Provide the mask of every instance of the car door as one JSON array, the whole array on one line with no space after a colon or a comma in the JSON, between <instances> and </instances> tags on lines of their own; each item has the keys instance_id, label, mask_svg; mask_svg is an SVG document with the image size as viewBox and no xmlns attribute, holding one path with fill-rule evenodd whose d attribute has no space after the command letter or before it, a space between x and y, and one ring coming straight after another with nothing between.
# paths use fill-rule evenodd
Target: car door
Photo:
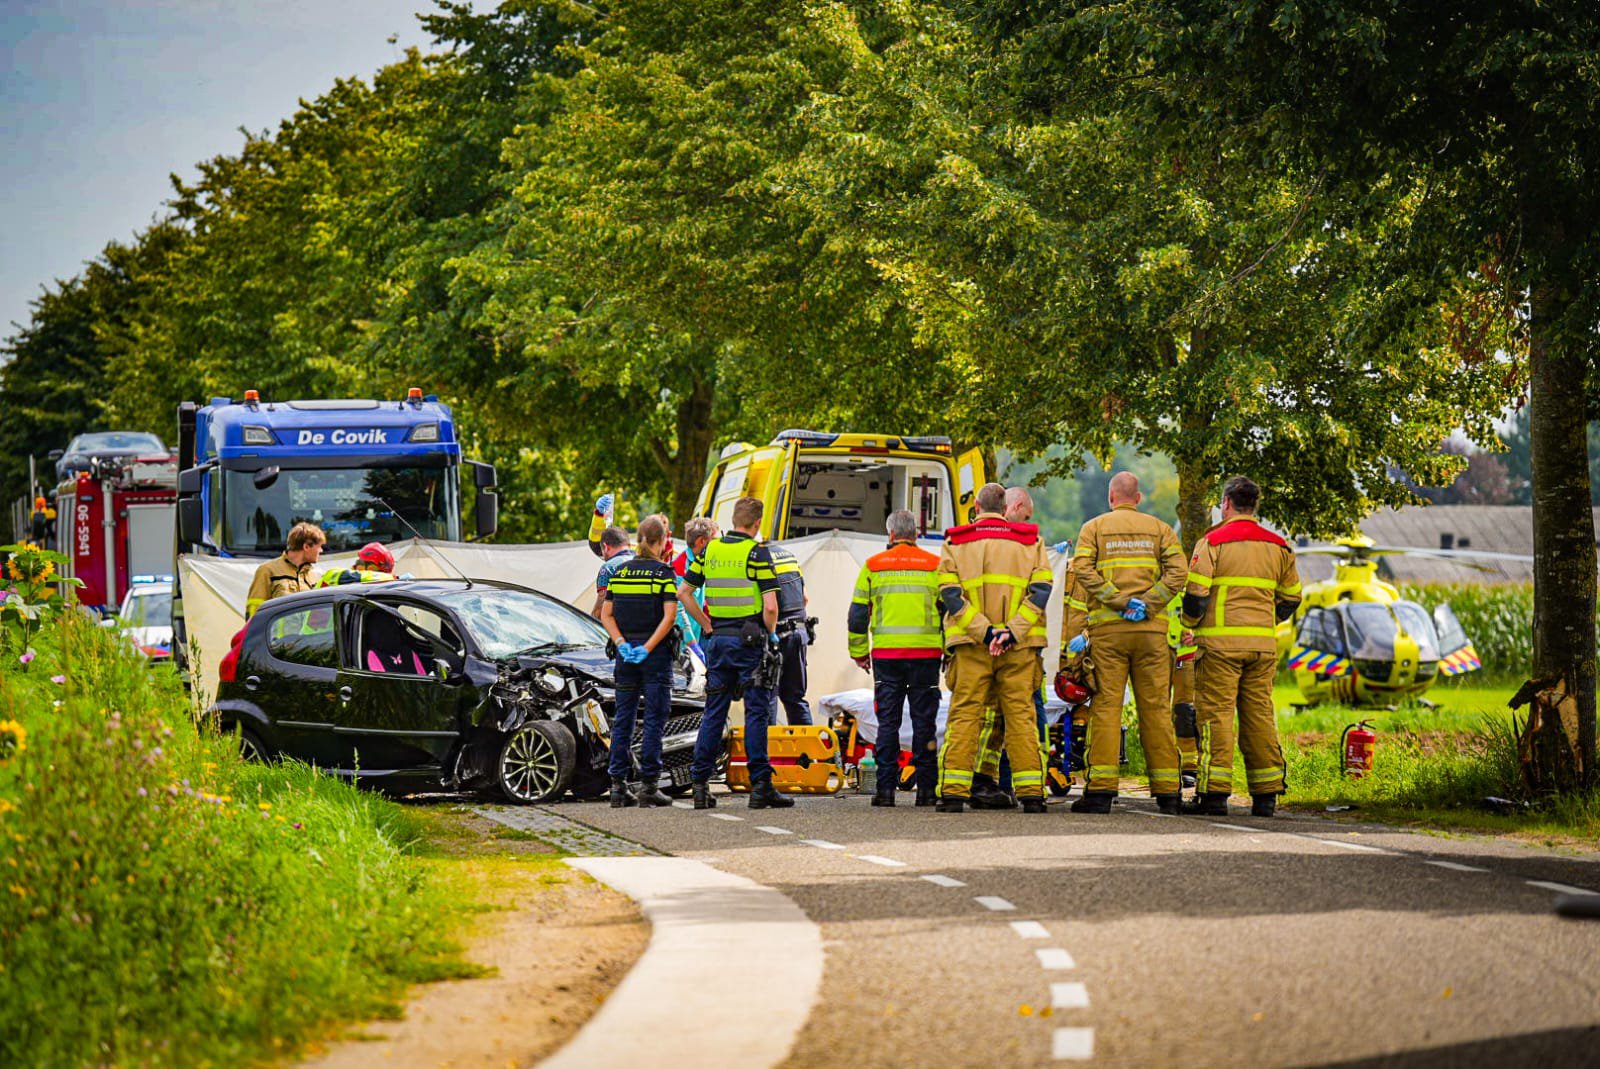
<instances>
[{"instance_id":1,"label":"car door","mask_svg":"<svg viewBox=\"0 0 1600 1069\"><path fill-rule=\"evenodd\" d=\"M338 730L350 752L348 768L372 773L443 765L460 735L460 707L469 689L460 678L460 643L452 624L437 610L417 602L370 598L351 598L341 608L342 653L337 680L341 714ZM438 663L442 658L446 663L443 676Z\"/></svg>"},{"instance_id":2,"label":"car door","mask_svg":"<svg viewBox=\"0 0 1600 1069\"><path fill-rule=\"evenodd\" d=\"M251 654L240 667L239 679L269 720L273 737L270 741L286 755L325 768L343 767L345 751L335 729L339 713L337 645L330 602L324 599L308 605L287 603L275 608L270 600L259 612L251 630L260 629Z\"/></svg>"}]
</instances>

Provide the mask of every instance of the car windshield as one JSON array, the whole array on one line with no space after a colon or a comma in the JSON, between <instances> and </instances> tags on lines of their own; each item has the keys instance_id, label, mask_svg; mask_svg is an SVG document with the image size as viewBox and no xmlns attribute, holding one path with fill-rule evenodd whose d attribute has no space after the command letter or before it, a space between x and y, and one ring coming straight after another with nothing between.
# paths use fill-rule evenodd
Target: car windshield
<instances>
[{"instance_id":1,"label":"car windshield","mask_svg":"<svg viewBox=\"0 0 1600 1069\"><path fill-rule=\"evenodd\" d=\"M78 436L71 441L67 453L81 453L111 450L151 450L166 453L166 447L157 435L135 432L97 432Z\"/></svg>"},{"instance_id":2,"label":"car windshield","mask_svg":"<svg viewBox=\"0 0 1600 1069\"><path fill-rule=\"evenodd\" d=\"M172 595L168 589L130 593L120 615L122 624L133 627L171 627Z\"/></svg>"},{"instance_id":3,"label":"car windshield","mask_svg":"<svg viewBox=\"0 0 1600 1069\"><path fill-rule=\"evenodd\" d=\"M436 600L454 610L484 655L491 659L501 659L523 652L547 652L586 647L604 647L607 634L597 621L573 608L546 596L530 592L492 588L471 588L441 596Z\"/></svg>"},{"instance_id":4,"label":"car windshield","mask_svg":"<svg viewBox=\"0 0 1600 1069\"><path fill-rule=\"evenodd\" d=\"M376 468L288 469L258 479L258 472L226 470L223 480L224 545L227 550L245 554L280 553L289 530L298 522L315 523L327 536L326 552L352 551L371 541L392 542L413 536L401 517L428 539L459 541L459 520L454 511L456 475L455 468L380 467Z\"/></svg>"}]
</instances>

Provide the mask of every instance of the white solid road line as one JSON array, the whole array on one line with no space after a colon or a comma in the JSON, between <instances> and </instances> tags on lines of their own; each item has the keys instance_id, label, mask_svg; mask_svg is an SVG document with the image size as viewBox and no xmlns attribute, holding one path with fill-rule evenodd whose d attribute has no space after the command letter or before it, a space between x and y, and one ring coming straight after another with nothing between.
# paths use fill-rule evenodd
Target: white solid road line
<instances>
[{"instance_id":1,"label":"white solid road line","mask_svg":"<svg viewBox=\"0 0 1600 1069\"><path fill-rule=\"evenodd\" d=\"M1006 899L996 896L976 896L975 901L987 909L994 911L1014 911L1016 907Z\"/></svg>"},{"instance_id":2,"label":"white solid road line","mask_svg":"<svg viewBox=\"0 0 1600 1069\"><path fill-rule=\"evenodd\" d=\"M1052 1041L1052 1055L1055 1060L1075 1060L1079 1061L1092 1059L1094 1048L1094 1030L1090 1028L1065 1027L1055 1029Z\"/></svg>"},{"instance_id":3,"label":"white solid road line","mask_svg":"<svg viewBox=\"0 0 1600 1069\"><path fill-rule=\"evenodd\" d=\"M1026 920L1010 922L1011 929L1022 939L1042 939L1049 938L1049 932L1041 922Z\"/></svg>"},{"instance_id":4,"label":"white solid road line","mask_svg":"<svg viewBox=\"0 0 1600 1069\"><path fill-rule=\"evenodd\" d=\"M1483 873L1490 871L1484 868L1446 861L1436 860L1425 860L1424 863L1428 865L1458 872Z\"/></svg>"},{"instance_id":5,"label":"white solid road line","mask_svg":"<svg viewBox=\"0 0 1600 1069\"><path fill-rule=\"evenodd\" d=\"M1303 837L1311 840L1352 850L1386 854L1392 853L1382 848L1354 842L1323 838L1308 835Z\"/></svg>"},{"instance_id":6,"label":"white solid road line","mask_svg":"<svg viewBox=\"0 0 1600 1069\"><path fill-rule=\"evenodd\" d=\"M692 803L683 801L673 801L671 807L683 809L693 809Z\"/></svg>"},{"instance_id":7,"label":"white solid road line","mask_svg":"<svg viewBox=\"0 0 1600 1069\"><path fill-rule=\"evenodd\" d=\"M816 839L803 839L799 840L802 844L825 850L844 850L844 845L824 840Z\"/></svg>"},{"instance_id":8,"label":"white solid road line","mask_svg":"<svg viewBox=\"0 0 1600 1069\"><path fill-rule=\"evenodd\" d=\"M653 927L650 942L627 976L575 1038L541 1065L542 1069L592 1069L596 1066L647 1065L694 1065L702 1069L766 1069L785 1060L818 999L825 960L820 930L792 900L775 890L683 857L599 857L570 859L568 863L637 900ZM746 972L728 964L748 959L752 947L760 947L762 983L749 984ZM703 1029L685 1028L685 1021L717 1022L714 1043Z\"/></svg>"},{"instance_id":9,"label":"white solid road line","mask_svg":"<svg viewBox=\"0 0 1600 1069\"><path fill-rule=\"evenodd\" d=\"M716 812L711 812L706 814L713 819L738 822L744 820L744 818L736 815Z\"/></svg>"},{"instance_id":10,"label":"white solid road line","mask_svg":"<svg viewBox=\"0 0 1600 1069\"><path fill-rule=\"evenodd\" d=\"M756 826L756 830L772 835L789 835L793 832L783 828L772 826Z\"/></svg>"},{"instance_id":11,"label":"white solid road line","mask_svg":"<svg viewBox=\"0 0 1600 1069\"><path fill-rule=\"evenodd\" d=\"M1261 831L1261 829L1218 822L1212 822L1212 826L1242 832L1249 832L1253 833Z\"/></svg>"},{"instance_id":12,"label":"white solid road line","mask_svg":"<svg viewBox=\"0 0 1600 1069\"><path fill-rule=\"evenodd\" d=\"M1041 968L1048 970L1070 970L1075 968L1075 962L1070 953L1062 948L1043 948L1035 950Z\"/></svg>"},{"instance_id":13,"label":"white solid road line","mask_svg":"<svg viewBox=\"0 0 1600 1069\"><path fill-rule=\"evenodd\" d=\"M1528 885L1552 891L1557 893L1573 895L1593 895L1597 892L1588 889L1554 882L1533 880L1526 880Z\"/></svg>"},{"instance_id":14,"label":"white solid road line","mask_svg":"<svg viewBox=\"0 0 1600 1069\"><path fill-rule=\"evenodd\" d=\"M902 867L906 867L906 863L894 859L876 855L851 855L857 859L885 867L897 868Z\"/></svg>"},{"instance_id":15,"label":"white solid road line","mask_svg":"<svg viewBox=\"0 0 1600 1069\"><path fill-rule=\"evenodd\" d=\"M957 888L966 886L965 882L940 874L925 874L920 878L941 887L950 888Z\"/></svg>"},{"instance_id":16,"label":"white solid road line","mask_svg":"<svg viewBox=\"0 0 1600 1069\"><path fill-rule=\"evenodd\" d=\"M1089 1006L1089 998L1085 984L1081 982L1057 982L1050 984L1051 1004L1054 1009L1064 1009L1085 1008Z\"/></svg>"}]
</instances>

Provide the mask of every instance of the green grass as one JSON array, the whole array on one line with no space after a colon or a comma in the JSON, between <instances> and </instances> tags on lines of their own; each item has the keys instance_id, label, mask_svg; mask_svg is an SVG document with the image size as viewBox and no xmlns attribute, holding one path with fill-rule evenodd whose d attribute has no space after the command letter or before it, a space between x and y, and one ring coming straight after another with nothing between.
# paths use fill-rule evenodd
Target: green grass
<instances>
[{"instance_id":1,"label":"green grass","mask_svg":"<svg viewBox=\"0 0 1600 1069\"><path fill-rule=\"evenodd\" d=\"M1415 703L1392 709L1320 705L1294 709L1301 696L1291 682L1279 684L1274 691L1278 727L1289 772L1285 806L1324 813L1331 805L1362 819L1434 828L1482 831L1559 842L1595 842L1600 836L1600 792L1521 805L1523 793L1516 757L1514 715L1505 704L1517 688L1468 677L1434 686L1425 696L1434 708ZM1341 773L1340 736L1346 725L1368 720L1378 735L1372 774L1355 780ZM1130 730L1128 775L1143 775L1144 761L1134 730ZM1509 816L1485 804L1490 796L1517 803ZM1246 782L1242 758L1236 760L1235 783Z\"/></svg>"},{"instance_id":2,"label":"green grass","mask_svg":"<svg viewBox=\"0 0 1600 1069\"><path fill-rule=\"evenodd\" d=\"M425 816L296 764L260 767L239 761L229 740L195 730L184 693L171 672L151 670L117 638L71 613L34 640L38 658L23 667L15 650L0 652L0 719L23 724L25 746L0 760L0 996L8 1011L0 1025L0 1065L250 1065L326 1034L334 1022L394 1013L408 982L472 973L455 943L473 897L445 869L418 856L429 832Z\"/></svg>"}]
</instances>

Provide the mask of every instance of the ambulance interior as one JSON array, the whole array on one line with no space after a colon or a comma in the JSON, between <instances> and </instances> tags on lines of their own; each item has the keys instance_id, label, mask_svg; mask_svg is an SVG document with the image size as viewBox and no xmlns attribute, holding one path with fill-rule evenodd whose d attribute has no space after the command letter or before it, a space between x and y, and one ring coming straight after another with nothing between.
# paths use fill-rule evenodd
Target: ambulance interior
<instances>
[{"instance_id":1,"label":"ambulance interior","mask_svg":"<svg viewBox=\"0 0 1600 1069\"><path fill-rule=\"evenodd\" d=\"M953 523L954 510L947 467L939 462L896 457L866 458L823 455L810 456L800 453L786 498L787 530L784 537L793 538L836 530L883 534L888 513L904 507L918 517L921 531L938 534Z\"/></svg>"}]
</instances>

